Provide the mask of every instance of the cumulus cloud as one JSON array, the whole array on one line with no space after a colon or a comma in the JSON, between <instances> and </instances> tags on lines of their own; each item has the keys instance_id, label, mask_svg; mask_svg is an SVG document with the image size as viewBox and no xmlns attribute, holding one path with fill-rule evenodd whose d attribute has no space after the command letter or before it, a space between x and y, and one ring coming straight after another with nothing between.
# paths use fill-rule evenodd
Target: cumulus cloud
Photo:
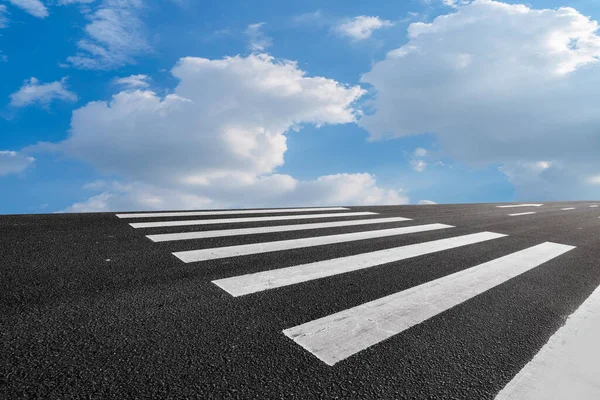
<instances>
[{"instance_id":1,"label":"cumulus cloud","mask_svg":"<svg viewBox=\"0 0 600 400\"><path fill-rule=\"evenodd\" d=\"M419 200L417 204L420 205L432 205L439 204L430 200Z\"/></svg>"},{"instance_id":2,"label":"cumulus cloud","mask_svg":"<svg viewBox=\"0 0 600 400\"><path fill-rule=\"evenodd\" d=\"M136 57L151 51L151 47L147 42L144 31L144 25L140 17L144 5L142 0L103 0L95 11L86 15L89 21L85 28L86 36L77 43L79 51L76 55L68 57L67 61L76 68L85 69L91 69L110 70L125 65L135 63Z\"/></svg>"},{"instance_id":3,"label":"cumulus cloud","mask_svg":"<svg viewBox=\"0 0 600 400\"><path fill-rule=\"evenodd\" d=\"M373 32L378 29L391 26L393 25L391 21L383 20L376 16L358 16L348 20L342 21L335 27L335 31L339 33L340 35L348 37L354 40L364 40L370 38Z\"/></svg>"},{"instance_id":4,"label":"cumulus cloud","mask_svg":"<svg viewBox=\"0 0 600 400\"><path fill-rule=\"evenodd\" d=\"M123 86L127 89L131 89L146 88L149 86L150 77L146 75L141 74L132 75L127 77L120 78L116 78L114 81L115 84Z\"/></svg>"},{"instance_id":5,"label":"cumulus cloud","mask_svg":"<svg viewBox=\"0 0 600 400\"><path fill-rule=\"evenodd\" d=\"M34 163L35 159L32 157L26 156L21 153L13 151L2 150L0 153L0 177L6 175L19 173L23 171Z\"/></svg>"},{"instance_id":6,"label":"cumulus cloud","mask_svg":"<svg viewBox=\"0 0 600 400\"><path fill-rule=\"evenodd\" d=\"M73 102L78 100L77 95L66 88L66 77L59 81L44 84L34 77L32 77L24 83L22 87L16 92L10 95L10 105L14 107L22 107L34 104L40 104L43 106L48 106L53 100L59 100Z\"/></svg>"},{"instance_id":7,"label":"cumulus cloud","mask_svg":"<svg viewBox=\"0 0 600 400\"><path fill-rule=\"evenodd\" d=\"M265 23L261 22L261 23L250 24L247 28L244 33L248 39L249 45L248 43L249 48L253 51L263 51L272 45L272 39L264 34L261 29Z\"/></svg>"},{"instance_id":8,"label":"cumulus cloud","mask_svg":"<svg viewBox=\"0 0 600 400\"><path fill-rule=\"evenodd\" d=\"M119 92L108 102L93 102L73 112L71 137L60 145L67 152L90 162L106 172L117 172L132 179L150 179L195 186L203 185L226 176L243 181L249 176L270 172L283 163L283 154L286 149L285 131L305 123L319 125L355 122L357 111L352 104L365 92L359 87L346 87L333 80L317 77L306 77L293 61L277 61L266 55L251 55L245 58L239 56L216 60L190 57L182 58L171 72L180 82L174 92L162 98L152 91L142 90Z\"/></svg>"},{"instance_id":9,"label":"cumulus cloud","mask_svg":"<svg viewBox=\"0 0 600 400\"><path fill-rule=\"evenodd\" d=\"M73 112L70 137L54 147L68 155L89 162L102 171L120 176L124 180L117 189L113 187L79 205L74 209L144 209L316 204L404 203L409 200L398 190L387 190L377 187L374 176L367 174L348 174L330 175L307 181L300 181L288 175L277 174L276 169L284 163L287 133L301 128L303 124L323 125L353 123L361 113L354 104L365 93L359 86L347 86L323 77L308 77L294 62L281 60L262 54L253 54L246 57L238 56L215 60L191 57L182 58L171 72L180 82L171 94L161 97L149 90L127 90L114 95L110 102L92 102Z\"/></svg>"},{"instance_id":10,"label":"cumulus cloud","mask_svg":"<svg viewBox=\"0 0 600 400\"><path fill-rule=\"evenodd\" d=\"M11 4L38 18L46 18L49 14L47 9L43 3L39 0L8 0Z\"/></svg>"},{"instance_id":11,"label":"cumulus cloud","mask_svg":"<svg viewBox=\"0 0 600 400\"><path fill-rule=\"evenodd\" d=\"M342 174L323 176L315 180L299 181L288 175L272 175L261 177L244 185L231 185L213 186L204 190L179 189L160 187L151 184L139 183L126 184L114 183L109 187L102 185L102 189L108 189L81 202L76 203L63 211L68 212L94 212L140 210L189 209L243 207L270 207L332 205L402 204L408 204L409 200L401 191L378 188L374 175L366 173L361 174ZM98 185L95 181L92 186ZM89 189L91 185L85 185Z\"/></svg>"},{"instance_id":12,"label":"cumulus cloud","mask_svg":"<svg viewBox=\"0 0 600 400\"><path fill-rule=\"evenodd\" d=\"M541 160L552 160L564 170L582 173L600 169L599 112L600 100L596 93L600 83L600 39L597 23L572 8L534 9L524 5L514 5L488 0L477 0L465 5L459 5L452 13L440 16L430 23L413 23L408 27L409 42L390 52L384 60L374 64L371 70L362 77L362 82L372 85L376 93L372 105L374 112L361 119L359 124L368 130L372 140L426 133L436 134L443 149L456 160L478 164L505 164L509 170L517 163L531 164Z\"/></svg>"}]
</instances>

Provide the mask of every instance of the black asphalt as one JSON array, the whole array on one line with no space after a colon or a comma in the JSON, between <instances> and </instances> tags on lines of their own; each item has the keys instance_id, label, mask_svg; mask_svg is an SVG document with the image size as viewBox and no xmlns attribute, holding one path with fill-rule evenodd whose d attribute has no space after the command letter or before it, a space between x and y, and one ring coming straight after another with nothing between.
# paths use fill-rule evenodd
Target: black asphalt
<instances>
[{"instance_id":1,"label":"black asphalt","mask_svg":"<svg viewBox=\"0 0 600 400\"><path fill-rule=\"evenodd\" d=\"M174 242L152 243L145 234L338 221L346 218L143 229L134 229L113 213L0 216L0 399L36 398L127 398L358 399L493 399L600 283L600 208L588 208L593 202L547 203L539 208L499 209L493 204L361 207L350 207L352 211L373 211L381 214L360 219L400 216L415 219L407 222ZM546 241L576 246L577 248L331 367L283 335L282 330L418 285ZM508 237L323 279L236 298L214 285L211 280L482 231L505 233ZM451 229L195 263L184 264L170 253L177 251L424 224L441 223L457 226ZM528 211L538 214L516 217L507 214ZM176 218L135 219L141 222ZM565 207L577 207L571 211L560 211Z\"/></svg>"}]
</instances>

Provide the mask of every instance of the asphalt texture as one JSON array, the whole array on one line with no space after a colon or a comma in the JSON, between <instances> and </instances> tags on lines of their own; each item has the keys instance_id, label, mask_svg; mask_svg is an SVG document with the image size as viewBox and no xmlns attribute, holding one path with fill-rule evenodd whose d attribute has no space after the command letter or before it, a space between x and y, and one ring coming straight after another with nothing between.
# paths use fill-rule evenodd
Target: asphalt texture
<instances>
[{"instance_id":1,"label":"asphalt texture","mask_svg":"<svg viewBox=\"0 0 600 400\"><path fill-rule=\"evenodd\" d=\"M0 399L134 398L213 399L492 399L520 370L600 283L600 208L589 208L593 202L546 203L543 207L500 209L494 204L350 207L352 211L374 211L381 215L358 218L407 217L414 221L385 224L158 243L146 239L147 234L338 221L350 218L140 229L131 228L128 223L189 218L118 219L114 213L0 216ZM365 303L547 241L573 246L577 248L330 367L281 333L285 329ZM212 280L483 231L510 235L499 239L236 298L214 285ZM456 226L450 229L185 264L171 254L178 251L419 225L437 222ZM534 211L532 215L511 217L507 214ZM236 216L192 218L231 218Z\"/></svg>"}]
</instances>

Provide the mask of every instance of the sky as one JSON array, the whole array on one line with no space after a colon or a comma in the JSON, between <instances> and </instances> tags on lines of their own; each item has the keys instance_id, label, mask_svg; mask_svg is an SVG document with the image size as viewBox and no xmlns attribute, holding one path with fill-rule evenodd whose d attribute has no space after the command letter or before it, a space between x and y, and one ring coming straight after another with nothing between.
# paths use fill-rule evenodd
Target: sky
<instances>
[{"instance_id":1,"label":"sky","mask_svg":"<svg viewBox=\"0 0 600 400\"><path fill-rule=\"evenodd\" d=\"M0 0L0 214L305 206L456 203L600 199L600 3L594 0L507 2L487 0L326 1L58 0Z\"/></svg>"}]
</instances>

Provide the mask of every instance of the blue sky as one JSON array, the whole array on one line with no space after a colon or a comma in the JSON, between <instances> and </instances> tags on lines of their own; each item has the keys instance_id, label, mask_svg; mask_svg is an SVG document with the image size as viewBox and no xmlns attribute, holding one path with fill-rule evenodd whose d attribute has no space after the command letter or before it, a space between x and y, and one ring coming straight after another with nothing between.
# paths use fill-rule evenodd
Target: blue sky
<instances>
[{"instance_id":1,"label":"blue sky","mask_svg":"<svg viewBox=\"0 0 600 400\"><path fill-rule=\"evenodd\" d=\"M493 202L520 200L600 199L600 101L596 93L600 77L599 5L592 1L532 1L523 6L520 2L474 1L235 1L201 2L186 0L12 0L0 2L0 213L324 205Z\"/></svg>"}]
</instances>

